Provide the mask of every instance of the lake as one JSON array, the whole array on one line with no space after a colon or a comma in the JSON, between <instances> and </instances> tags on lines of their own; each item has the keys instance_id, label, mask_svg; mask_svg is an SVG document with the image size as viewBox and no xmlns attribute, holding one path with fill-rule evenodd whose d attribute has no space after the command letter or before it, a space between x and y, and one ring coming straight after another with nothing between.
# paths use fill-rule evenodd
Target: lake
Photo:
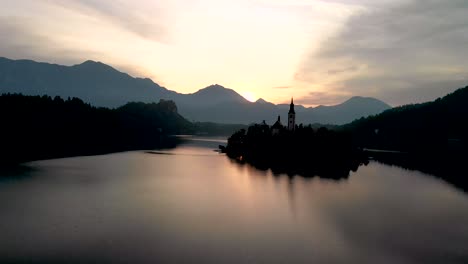
<instances>
[{"instance_id":1,"label":"lake","mask_svg":"<svg viewBox=\"0 0 468 264\"><path fill-rule=\"evenodd\" d=\"M193 139L174 149L153 152L135 151L96 156L68 158L30 162L15 168L3 169L0 174L0 263L468 263L468 194L438 178L419 172L373 162L350 173L349 178L337 180L280 175L239 164L213 151L224 140L204 139Z\"/></svg>"}]
</instances>

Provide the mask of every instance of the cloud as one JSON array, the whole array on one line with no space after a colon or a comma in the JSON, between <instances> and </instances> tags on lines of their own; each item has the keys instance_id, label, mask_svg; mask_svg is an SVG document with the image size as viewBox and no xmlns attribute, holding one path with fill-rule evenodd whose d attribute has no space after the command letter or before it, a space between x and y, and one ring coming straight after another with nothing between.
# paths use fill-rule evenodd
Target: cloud
<instances>
[{"instance_id":1,"label":"cloud","mask_svg":"<svg viewBox=\"0 0 468 264\"><path fill-rule=\"evenodd\" d=\"M394 105L431 100L468 84L468 15L468 2L461 0L442 1L434 0L415 0L410 2L379 8L371 8L352 17L338 34L324 42L319 50L310 53L296 73L296 79L305 82L317 84L327 87L333 92L377 97Z\"/></svg>"},{"instance_id":2,"label":"cloud","mask_svg":"<svg viewBox=\"0 0 468 264\"><path fill-rule=\"evenodd\" d=\"M293 87L291 86L275 86L277 87L273 87L273 89L289 89Z\"/></svg>"},{"instance_id":3,"label":"cloud","mask_svg":"<svg viewBox=\"0 0 468 264\"><path fill-rule=\"evenodd\" d=\"M358 67L354 66L352 66L348 67L339 69L329 69L328 72L329 75L341 74L347 72L353 72L358 70Z\"/></svg>"},{"instance_id":4,"label":"cloud","mask_svg":"<svg viewBox=\"0 0 468 264\"><path fill-rule=\"evenodd\" d=\"M166 42L168 38L167 30L162 23L162 12L152 5L150 9L147 5L145 9L139 8L137 1L130 4L119 0L106 1L102 0L48 0L52 3L58 6L77 12L90 16L99 17L105 19L113 24L137 35L143 38L155 41Z\"/></svg>"},{"instance_id":5,"label":"cloud","mask_svg":"<svg viewBox=\"0 0 468 264\"><path fill-rule=\"evenodd\" d=\"M39 48L33 44L35 43L50 43L49 39L45 37L33 34L27 23L21 20L18 20L11 17L0 17L0 54L8 54L9 57L28 56L35 55L35 51Z\"/></svg>"},{"instance_id":6,"label":"cloud","mask_svg":"<svg viewBox=\"0 0 468 264\"><path fill-rule=\"evenodd\" d=\"M34 26L34 22L23 17L0 17L0 54L4 54L10 58L15 59L32 59L42 61L51 61L51 57L56 62L68 64L75 63L82 58L97 58L101 56L101 54L90 50L82 50L78 48L68 48L55 41L54 39L48 36L38 33Z\"/></svg>"}]
</instances>

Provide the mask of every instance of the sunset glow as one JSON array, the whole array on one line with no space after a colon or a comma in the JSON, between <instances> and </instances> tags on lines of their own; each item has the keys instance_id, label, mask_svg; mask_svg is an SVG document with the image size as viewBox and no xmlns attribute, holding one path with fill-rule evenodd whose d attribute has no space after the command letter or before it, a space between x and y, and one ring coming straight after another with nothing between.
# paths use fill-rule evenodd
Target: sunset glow
<instances>
[{"instance_id":1,"label":"sunset glow","mask_svg":"<svg viewBox=\"0 0 468 264\"><path fill-rule=\"evenodd\" d=\"M251 92L244 92L240 94L246 99L251 102L255 102L258 98Z\"/></svg>"},{"instance_id":2,"label":"sunset glow","mask_svg":"<svg viewBox=\"0 0 468 264\"><path fill-rule=\"evenodd\" d=\"M69 65L77 64L89 59L103 62L134 76L147 77L169 89L182 93L192 93L213 83L218 83L242 93L249 100L260 98L276 103L285 103L293 93L298 103L306 105L332 104L339 103L354 95L373 96L394 105L410 102L434 99L452 89L459 88L468 78L468 62L464 48L466 32L447 32L435 29L450 24L468 24L466 17L466 5L442 4L436 1L406 0L385 1L351 0L308 0L293 1L271 0L209 0L195 1L175 0L155 1L143 0L135 1L59 0L33 1L29 0L3 1L0 13L0 55L14 59L29 59ZM427 41L417 37L420 31L432 34L434 41ZM429 82L443 84L444 90L427 86ZM426 9L436 13L428 16L423 15ZM452 43L450 47L439 43ZM396 61L395 57L406 59ZM436 19L444 16L444 21Z\"/></svg>"}]
</instances>

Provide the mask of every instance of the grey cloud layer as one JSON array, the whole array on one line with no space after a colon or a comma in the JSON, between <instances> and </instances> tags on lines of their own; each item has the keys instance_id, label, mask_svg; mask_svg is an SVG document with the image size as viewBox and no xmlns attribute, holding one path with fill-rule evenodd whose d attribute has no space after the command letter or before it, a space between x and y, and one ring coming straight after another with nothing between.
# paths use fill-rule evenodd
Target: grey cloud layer
<instances>
[{"instance_id":1,"label":"grey cloud layer","mask_svg":"<svg viewBox=\"0 0 468 264\"><path fill-rule=\"evenodd\" d=\"M88 50L77 48L69 49L56 42L52 37L40 34L35 27L33 22L23 17L0 17L0 56L6 56L15 59L30 59L42 61L56 62L64 64L68 64L83 60L83 58L87 59L98 58L101 54Z\"/></svg>"},{"instance_id":2,"label":"grey cloud layer","mask_svg":"<svg viewBox=\"0 0 468 264\"><path fill-rule=\"evenodd\" d=\"M37 48L35 47L33 43L44 43L42 42L51 43L46 37L39 36L30 32L33 31L29 28L28 24L21 19L17 19L14 17L0 17L0 54L8 54L9 57L28 56L36 55Z\"/></svg>"},{"instance_id":3,"label":"grey cloud layer","mask_svg":"<svg viewBox=\"0 0 468 264\"><path fill-rule=\"evenodd\" d=\"M82 60L99 58L102 55L86 47L72 46L70 45L66 46L58 42L56 38L45 29L37 27L35 21L45 14L38 12L36 18L32 18L18 14L13 16L5 16L0 13L0 56L6 56L12 58L23 59L25 58L37 60L52 61L64 64L75 63ZM48 6L60 7L70 11L85 15L91 16L99 22L103 21L114 25L137 36L154 41L163 42L167 41L167 35L157 8L142 11L121 1L116 0L112 1L90 0L46 0L39 5Z\"/></svg>"},{"instance_id":4,"label":"grey cloud layer","mask_svg":"<svg viewBox=\"0 0 468 264\"><path fill-rule=\"evenodd\" d=\"M127 3L117 0L108 1L106 0L48 0L52 3L71 10L91 15L96 15L106 19L116 25L143 38L163 42L167 40L167 32L161 22L161 18L162 12L158 12L158 10L154 8L145 10L138 10L137 6L131 6Z\"/></svg>"},{"instance_id":5,"label":"grey cloud layer","mask_svg":"<svg viewBox=\"0 0 468 264\"><path fill-rule=\"evenodd\" d=\"M468 2L464 0L438 1L431 0L416 0L408 3L386 8L378 8L352 17L345 26L344 30L334 37L326 41L318 52L310 55L296 74L297 78L303 81L316 82L323 78L330 78L330 84L339 92L345 92L355 95L374 96L395 105L431 100L457 88L468 85Z\"/></svg>"}]
</instances>

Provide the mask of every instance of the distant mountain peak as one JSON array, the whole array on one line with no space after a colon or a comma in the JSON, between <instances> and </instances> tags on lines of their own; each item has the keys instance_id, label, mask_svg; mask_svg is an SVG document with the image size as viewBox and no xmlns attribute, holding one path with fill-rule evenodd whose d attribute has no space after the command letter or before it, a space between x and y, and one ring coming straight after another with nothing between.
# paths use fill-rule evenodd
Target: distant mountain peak
<instances>
[{"instance_id":1,"label":"distant mountain peak","mask_svg":"<svg viewBox=\"0 0 468 264\"><path fill-rule=\"evenodd\" d=\"M271 104L271 103L267 101L262 98L259 98L259 99L255 101L255 103L264 104Z\"/></svg>"},{"instance_id":2,"label":"distant mountain peak","mask_svg":"<svg viewBox=\"0 0 468 264\"><path fill-rule=\"evenodd\" d=\"M379 100L377 99L372 97L358 96L353 96L347 100L345 101L352 101L367 100Z\"/></svg>"},{"instance_id":3,"label":"distant mountain peak","mask_svg":"<svg viewBox=\"0 0 468 264\"><path fill-rule=\"evenodd\" d=\"M223 86L218 84L214 84L210 85L200 90L219 90L228 89Z\"/></svg>"},{"instance_id":4,"label":"distant mountain peak","mask_svg":"<svg viewBox=\"0 0 468 264\"><path fill-rule=\"evenodd\" d=\"M128 77L129 75L128 74L121 72L111 66L101 62L100 61L86 60L85 62L73 66L71 67L84 69L94 71L101 73L104 72L115 72L127 75Z\"/></svg>"},{"instance_id":5,"label":"distant mountain peak","mask_svg":"<svg viewBox=\"0 0 468 264\"><path fill-rule=\"evenodd\" d=\"M190 95L195 98L199 98L196 100L202 100L200 99L206 100L212 103L240 102L244 103L248 101L234 90L229 88L225 88L225 87L218 84L214 84L200 90Z\"/></svg>"},{"instance_id":6,"label":"distant mountain peak","mask_svg":"<svg viewBox=\"0 0 468 264\"><path fill-rule=\"evenodd\" d=\"M386 107L391 108L391 106L384 102L378 99L372 97L354 96L342 103L343 104L360 104L364 102L369 103L379 104Z\"/></svg>"},{"instance_id":7,"label":"distant mountain peak","mask_svg":"<svg viewBox=\"0 0 468 264\"><path fill-rule=\"evenodd\" d=\"M87 60L82 63L80 64L96 64L101 62L91 60Z\"/></svg>"},{"instance_id":8,"label":"distant mountain peak","mask_svg":"<svg viewBox=\"0 0 468 264\"><path fill-rule=\"evenodd\" d=\"M99 61L87 60L85 61L80 64L74 65L75 66L106 66L110 68L112 68L112 67Z\"/></svg>"},{"instance_id":9,"label":"distant mountain peak","mask_svg":"<svg viewBox=\"0 0 468 264\"><path fill-rule=\"evenodd\" d=\"M234 90L230 89L218 84L214 84L212 85L211 85L201 89L194 93L194 94L207 93L213 93L211 92L218 93L236 93Z\"/></svg>"}]
</instances>

